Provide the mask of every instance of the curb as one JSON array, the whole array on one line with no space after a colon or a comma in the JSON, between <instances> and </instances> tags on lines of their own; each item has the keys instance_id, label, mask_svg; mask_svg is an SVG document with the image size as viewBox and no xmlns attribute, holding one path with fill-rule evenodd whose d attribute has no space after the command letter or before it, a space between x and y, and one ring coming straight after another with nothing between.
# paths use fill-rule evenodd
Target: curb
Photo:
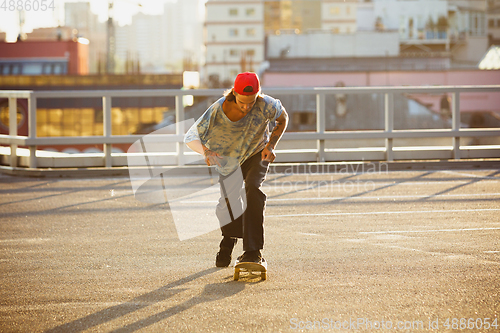
<instances>
[{"instance_id":1,"label":"curb","mask_svg":"<svg viewBox=\"0 0 500 333\"><path fill-rule=\"evenodd\" d=\"M456 161L452 160L440 161L394 161L390 162L376 161L370 162L366 161L358 162L328 162L320 163L316 162L306 163L279 163L271 164L269 171L270 174L284 173L287 174L301 174L342 173L358 173L386 171L450 170L485 169L500 169L500 159L493 159L491 160L460 160ZM97 168L72 168L50 169L38 168L34 169L26 168L16 168L4 166L0 166L0 174L22 177L49 178L83 178L106 177L129 177L129 167ZM184 176L207 175L208 167L201 165L190 165L188 166L172 166L156 167L153 169L155 174L167 172L173 176ZM142 168L134 168L138 171L150 172L151 170L146 167Z\"/></svg>"}]
</instances>

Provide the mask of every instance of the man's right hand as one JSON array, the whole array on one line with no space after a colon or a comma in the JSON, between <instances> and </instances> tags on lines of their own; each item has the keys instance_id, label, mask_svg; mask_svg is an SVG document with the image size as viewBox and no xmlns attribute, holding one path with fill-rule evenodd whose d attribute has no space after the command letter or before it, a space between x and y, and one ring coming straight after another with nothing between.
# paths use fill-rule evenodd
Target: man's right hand
<instances>
[{"instance_id":1,"label":"man's right hand","mask_svg":"<svg viewBox=\"0 0 500 333\"><path fill-rule=\"evenodd\" d=\"M221 167L220 160L222 160L222 157L217 153L206 148L205 147L204 152L205 161L208 166L215 165Z\"/></svg>"}]
</instances>

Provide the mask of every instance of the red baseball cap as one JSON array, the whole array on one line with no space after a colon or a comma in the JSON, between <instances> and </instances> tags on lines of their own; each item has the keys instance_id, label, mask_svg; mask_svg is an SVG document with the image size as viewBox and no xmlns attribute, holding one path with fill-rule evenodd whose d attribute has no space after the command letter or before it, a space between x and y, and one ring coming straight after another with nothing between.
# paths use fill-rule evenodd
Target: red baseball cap
<instances>
[{"instance_id":1,"label":"red baseball cap","mask_svg":"<svg viewBox=\"0 0 500 333\"><path fill-rule=\"evenodd\" d=\"M257 94L260 90L260 83L257 74L250 72L247 72L238 74L235 80L234 85L234 90L237 94L242 95L247 95L245 96Z\"/></svg>"}]
</instances>

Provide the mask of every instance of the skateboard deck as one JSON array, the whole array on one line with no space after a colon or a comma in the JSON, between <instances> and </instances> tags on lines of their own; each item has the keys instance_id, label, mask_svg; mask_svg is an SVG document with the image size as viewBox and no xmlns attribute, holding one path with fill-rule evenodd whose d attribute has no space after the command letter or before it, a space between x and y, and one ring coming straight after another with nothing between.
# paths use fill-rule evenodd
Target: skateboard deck
<instances>
[{"instance_id":1,"label":"skateboard deck","mask_svg":"<svg viewBox=\"0 0 500 333\"><path fill-rule=\"evenodd\" d=\"M263 263L247 262L240 262L236 261L235 264L234 281L238 281L240 277L240 273L244 272L245 273L252 274L258 272L260 273L261 279L262 280L266 280L267 278L267 263L264 258L262 262Z\"/></svg>"}]
</instances>

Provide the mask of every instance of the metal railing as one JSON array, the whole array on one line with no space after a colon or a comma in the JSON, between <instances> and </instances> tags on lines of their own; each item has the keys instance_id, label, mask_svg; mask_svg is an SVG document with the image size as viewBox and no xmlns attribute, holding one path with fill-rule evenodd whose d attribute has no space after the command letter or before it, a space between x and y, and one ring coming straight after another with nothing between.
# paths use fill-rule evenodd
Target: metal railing
<instances>
[{"instance_id":1,"label":"metal railing","mask_svg":"<svg viewBox=\"0 0 500 333\"><path fill-rule=\"evenodd\" d=\"M450 86L428 87L358 87L334 88L326 87L304 88L274 88L264 89L264 93L271 95L316 95L316 132L286 132L281 140L316 140L315 162L335 161L325 148L325 140L385 139L384 160L394 161L394 140L404 138L451 138L452 159L461 159L460 139L464 137L500 137L500 128L484 128L478 129L460 128L460 93L500 92L500 84L490 86ZM217 89L191 90L120 90L98 91L0 91L0 98L7 98L9 102L9 135L0 135L0 145L10 145L10 167L17 167L18 156L16 154L18 146L27 146L29 150L29 159L27 164L28 168L37 168L37 146L56 145L70 145L103 144L104 156L101 166L108 168L114 167L111 149L114 144L132 144L144 135L112 135L112 99L122 97L175 97L175 113L177 125L184 120L183 95L200 96L222 96L223 90ZM97 98L102 98L103 112L103 136L52 137L37 137L37 99L78 98ZM337 94L384 94L384 113L385 125L384 130L327 131L325 126L326 122L326 96ZM451 95L451 129L394 130L394 94L416 94L442 94L447 93ZM186 154L183 141L184 128L177 126L175 134L163 134L161 138L162 142L172 142L176 144L176 165L184 165ZM17 99L28 99L28 136L19 136L17 132ZM500 151L496 148L486 147L490 155L500 157ZM311 162L310 157L303 156L302 162ZM298 149L295 153L295 162L300 151ZM358 160L364 160L365 156L359 155Z\"/></svg>"}]
</instances>

